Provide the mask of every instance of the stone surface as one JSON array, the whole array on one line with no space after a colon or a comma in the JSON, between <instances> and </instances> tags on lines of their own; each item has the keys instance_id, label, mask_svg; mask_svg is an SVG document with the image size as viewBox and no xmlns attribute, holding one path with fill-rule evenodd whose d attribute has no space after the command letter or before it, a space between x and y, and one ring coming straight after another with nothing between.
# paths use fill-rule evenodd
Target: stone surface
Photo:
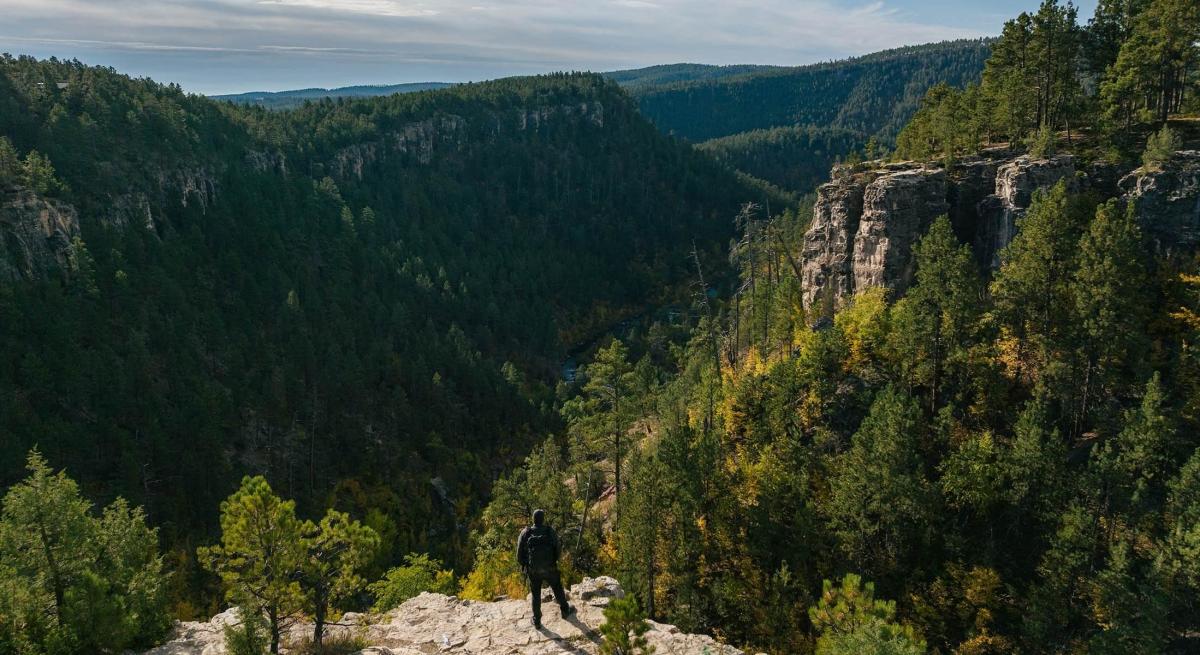
<instances>
[{"instance_id":1,"label":"stone surface","mask_svg":"<svg viewBox=\"0 0 1200 655\"><path fill-rule=\"evenodd\" d=\"M0 190L0 280L30 280L43 279L57 272L66 272L71 243L79 233L79 218L74 208L67 204L40 196L27 188Z\"/></svg>"},{"instance_id":2,"label":"stone surface","mask_svg":"<svg viewBox=\"0 0 1200 655\"><path fill-rule=\"evenodd\" d=\"M914 271L912 248L937 216L948 213L949 206L946 200L946 174L944 169L922 169L893 172L879 177L869 184L864 193L862 214L853 244L853 287L855 291L881 286L890 288L901 295L911 282Z\"/></svg>"},{"instance_id":3,"label":"stone surface","mask_svg":"<svg viewBox=\"0 0 1200 655\"><path fill-rule=\"evenodd\" d=\"M992 150L954 163L949 169L915 162L870 162L853 167L834 167L833 181L818 189L812 224L806 233L801 254L802 299L806 308L838 302L869 287L888 286L896 297L907 289L915 272L911 249L938 215L947 214L959 240L970 245L983 270L996 270L1000 264L1000 252L1012 241L1018 221L1030 206L1034 193L1065 179L1073 192L1087 188L1106 198L1116 195L1116 168L1110 164L1093 164L1085 174L1078 171L1074 156L1064 155L1041 159L1014 155L1004 150ZM1145 203L1171 206L1168 232L1185 231L1189 215L1176 190L1157 194L1145 193ZM1191 179L1185 165L1178 172L1162 175L1160 180L1140 182L1143 187L1187 189Z\"/></svg>"},{"instance_id":4,"label":"stone surface","mask_svg":"<svg viewBox=\"0 0 1200 655\"><path fill-rule=\"evenodd\" d=\"M1160 253L1168 253L1183 249L1194 249L1200 242L1200 151L1178 151L1172 159L1157 170L1138 169L1120 180L1119 187L1126 199L1132 202L1145 233Z\"/></svg>"},{"instance_id":5,"label":"stone surface","mask_svg":"<svg viewBox=\"0 0 1200 655\"><path fill-rule=\"evenodd\" d=\"M852 245L861 215L865 185L860 179L850 179L846 181L826 184L818 189L812 223L804 238L802 258L802 285L804 306L812 306L820 293L832 294L832 298L840 298L853 293Z\"/></svg>"},{"instance_id":6,"label":"stone surface","mask_svg":"<svg viewBox=\"0 0 1200 655\"><path fill-rule=\"evenodd\" d=\"M1067 154L1046 159L1036 159L1024 156L1000 164L997 169L994 194L980 201L977 212L978 219L973 246L978 261L991 270L997 270L1001 264L1000 252L1010 243L1016 232L1016 224L1030 206L1034 192L1052 187L1064 178L1072 192L1078 190L1078 183L1075 177L1075 159Z\"/></svg>"},{"instance_id":7,"label":"stone surface","mask_svg":"<svg viewBox=\"0 0 1200 655\"><path fill-rule=\"evenodd\" d=\"M439 594L425 593L382 615L349 614L327 631L330 636L359 636L370 646L356 655L425 655L436 653L483 655L545 655L560 654L589 655L597 653L601 639L597 629L603 622L603 610L612 600L624 596L616 580L606 577L586 579L569 590L569 596L578 613L566 619L560 617L547 589L544 596L542 629L533 629L528 598L493 602L473 602ZM223 640L223 627L239 622L237 610L228 610L207 622L179 623L170 642L149 651L144 655L226 655ZM647 637L657 655L742 655L740 650L717 643L711 637L683 633L674 626L652 622ZM296 643L305 638L311 627L300 623L289 629L285 643Z\"/></svg>"}]
</instances>

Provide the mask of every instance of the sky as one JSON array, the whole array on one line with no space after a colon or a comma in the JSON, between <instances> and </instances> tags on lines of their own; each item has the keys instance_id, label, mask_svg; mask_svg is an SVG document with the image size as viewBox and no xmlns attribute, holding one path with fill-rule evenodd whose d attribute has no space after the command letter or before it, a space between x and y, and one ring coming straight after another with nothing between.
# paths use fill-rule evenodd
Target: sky
<instances>
[{"instance_id":1,"label":"sky","mask_svg":"<svg viewBox=\"0 0 1200 655\"><path fill-rule=\"evenodd\" d=\"M1037 6L1038 0L563 0L0 0L0 52L72 58L163 82L176 82L188 91L207 94L430 81L461 82L563 70L604 71L678 62L798 65L864 54L887 48L959 38L997 35L1006 19ZM1096 0L1080 0L1081 22L1093 13Z\"/></svg>"}]
</instances>

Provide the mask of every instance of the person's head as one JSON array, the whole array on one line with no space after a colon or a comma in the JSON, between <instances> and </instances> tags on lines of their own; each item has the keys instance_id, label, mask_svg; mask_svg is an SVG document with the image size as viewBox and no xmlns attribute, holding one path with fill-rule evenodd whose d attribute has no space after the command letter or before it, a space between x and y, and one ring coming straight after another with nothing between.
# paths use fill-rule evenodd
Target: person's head
<instances>
[{"instance_id":1,"label":"person's head","mask_svg":"<svg viewBox=\"0 0 1200 655\"><path fill-rule=\"evenodd\" d=\"M541 526L544 524L545 514L544 510L538 509L533 512L533 522L535 526Z\"/></svg>"}]
</instances>

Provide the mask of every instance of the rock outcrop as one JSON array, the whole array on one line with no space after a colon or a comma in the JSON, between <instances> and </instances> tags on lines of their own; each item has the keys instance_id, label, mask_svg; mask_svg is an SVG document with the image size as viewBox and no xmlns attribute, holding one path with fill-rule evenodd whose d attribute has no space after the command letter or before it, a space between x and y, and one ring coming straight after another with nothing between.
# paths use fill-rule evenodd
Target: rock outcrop
<instances>
[{"instance_id":1,"label":"rock outcrop","mask_svg":"<svg viewBox=\"0 0 1200 655\"><path fill-rule=\"evenodd\" d=\"M976 223L973 245L978 261L993 271L1000 267L1000 252L1015 237L1017 220L1029 209L1035 191L1052 187L1060 181L1066 179L1071 191L1078 190L1078 185L1075 175L1075 159L1068 154L1047 159L1036 159L1024 156L999 164L996 169L994 194L981 200L975 207ZM959 211L969 212L971 208L965 207Z\"/></svg>"},{"instance_id":2,"label":"rock outcrop","mask_svg":"<svg viewBox=\"0 0 1200 655\"><path fill-rule=\"evenodd\" d=\"M1143 229L1158 250L1165 253L1193 249L1200 244L1200 151L1180 151L1161 167L1153 170L1139 169L1121 179L1118 186L1126 198L1132 202Z\"/></svg>"},{"instance_id":3,"label":"rock outcrop","mask_svg":"<svg viewBox=\"0 0 1200 655\"><path fill-rule=\"evenodd\" d=\"M946 174L943 169L912 164L899 164L887 168L860 170L834 169L837 180L821 187L814 208L814 221L805 235L802 256L803 301L806 307L834 302L871 286L889 286L903 293L912 277L911 247L936 216L948 211Z\"/></svg>"},{"instance_id":4,"label":"rock outcrop","mask_svg":"<svg viewBox=\"0 0 1200 655\"><path fill-rule=\"evenodd\" d=\"M41 196L28 189L18 188L0 191L0 280L14 281L43 279L53 274L67 270L72 240L79 235L79 219L76 210L70 205Z\"/></svg>"},{"instance_id":5,"label":"rock outcrop","mask_svg":"<svg viewBox=\"0 0 1200 655\"><path fill-rule=\"evenodd\" d=\"M806 306L814 305L818 293L825 292L836 299L853 293L853 274L852 247L862 213L863 196L865 187L861 180L851 179L844 182L827 183L818 189L811 226L805 236L802 257L802 279L803 301Z\"/></svg>"},{"instance_id":6,"label":"rock outcrop","mask_svg":"<svg viewBox=\"0 0 1200 655\"><path fill-rule=\"evenodd\" d=\"M959 161L947 169L935 164L869 162L852 168L836 167L831 182L819 188L811 225L805 235L801 256L803 302L806 308L830 306L869 287L888 287L898 296L910 285L914 271L912 247L938 215L947 213L959 240L970 245L983 272L998 270L1001 253L1016 235L1018 221L1030 207L1035 193L1064 181L1071 192L1088 191L1102 199L1122 196L1134 204L1144 229L1159 253L1200 247L1200 151L1181 151L1158 171L1139 170L1122 178L1116 165L1099 162L1082 167L1072 154L1035 159L998 150Z\"/></svg>"},{"instance_id":7,"label":"rock outcrop","mask_svg":"<svg viewBox=\"0 0 1200 655\"><path fill-rule=\"evenodd\" d=\"M337 625L329 628L329 637L358 637L368 646L357 655L425 655L431 653L486 655L545 655L568 653L580 655L597 653L601 639L597 631L603 620L602 610L613 599L623 596L623 590L613 578L601 577L582 581L570 589L569 595L578 612L567 619L561 618L547 591L542 629L535 629L532 625L528 599L475 602L438 594L425 593L382 615L347 614ZM144 655L225 655L223 628L240 622L237 610L229 610L206 622L179 623L171 641L150 651ZM658 655L741 655L741 651L718 643L709 637L682 633L673 626L650 622L651 627L646 636ZM302 623L289 629L285 643L300 644L312 628Z\"/></svg>"},{"instance_id":8,"label":"rock outcrop","mask_svg":"<svg viewBox=\"0 0 1200 655\"><path fill-rule=\"evenodd\" d=\"M853 244L853 276L854 290L880 286L890 287L898 293L904 292L912 278L914 269L912 247L936 217L947 212L949 208L946 198L946 174L944 170L923 168L890 173L879 176L867 186L864 194L862 214Z\"/></svg>"}]
</instances>

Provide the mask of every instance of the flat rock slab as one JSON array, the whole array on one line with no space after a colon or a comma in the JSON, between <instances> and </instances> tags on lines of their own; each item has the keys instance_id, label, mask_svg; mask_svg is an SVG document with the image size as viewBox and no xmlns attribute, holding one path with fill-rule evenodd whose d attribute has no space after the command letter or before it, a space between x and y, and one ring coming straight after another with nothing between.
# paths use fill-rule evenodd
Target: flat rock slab
<instances>
[{"instance_id":1,"label":"flat rock slab","mask_svg":"<svg viewBox=\"0 0 1200 655\"><path fill-rule=\"evenodd\" d=\"M573 616L562 618L547 589L543 599L543 627L533 628L529 598L482 603L439 594L423 593L383 615L348 614L341 625L328 628L329 636L359 636L370 646L356 655L428 655L441 654L486 655L596 655L602 640L597 629L604 622L603 609L614 599L625 594L616 580L608 577L587 578L569 590L568 594L577 611ZM238 611L231 608L207 622L178 623L170 642L149 651L143 655L227 655L223 638L224 626L239 624ZM683 633L674 626L651 621L646 637L657 655L743 655L741 650L716 642L708 636ZM310 625L297 624L288 629L286 642L297 643L312 630Z\"/></svg>"}]
</instances>

